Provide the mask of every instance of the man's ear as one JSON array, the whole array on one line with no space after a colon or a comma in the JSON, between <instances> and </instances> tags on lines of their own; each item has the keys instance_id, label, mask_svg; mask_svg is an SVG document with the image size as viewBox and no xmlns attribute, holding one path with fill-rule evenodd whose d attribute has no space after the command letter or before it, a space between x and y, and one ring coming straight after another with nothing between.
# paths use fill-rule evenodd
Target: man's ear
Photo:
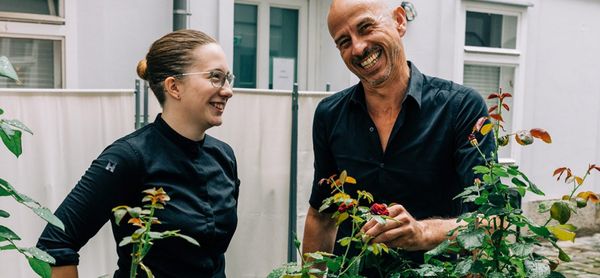
<instances>
[{"instance_id":1,"label":"man's ear","mask_svg":"<svg viewBox=\"0 0 600 278\"><path fill-rule=\"evenodd\" d=\"M405 36L407 23L406 14L405 10L400 6L393 11L394 19L398 25L397 29L401 37Z\"/></svg>"},{"instance_id":2,"label":"man's ear","mask_svg":"<svg viewBox=\"0 0 600 278\"><path fill-rule=\"evenodd\" d=\"M181 85L175 77L169 76L171 77L167 77L164 81L164 85L165 93L178 101L181 97Z\"/></svg>"}]
</instances>

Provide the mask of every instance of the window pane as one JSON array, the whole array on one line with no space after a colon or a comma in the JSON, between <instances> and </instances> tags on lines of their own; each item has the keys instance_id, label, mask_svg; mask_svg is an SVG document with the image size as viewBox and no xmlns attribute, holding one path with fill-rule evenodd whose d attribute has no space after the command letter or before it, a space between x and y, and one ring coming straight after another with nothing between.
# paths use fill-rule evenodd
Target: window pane
<instances>
[{"instance_id":1,"label":"window pane","mask_svg":"<svg viewBox=\"0 0 600 278\"><path fill-rule=\"evenodd\" d=\"M58 16L59 0L0 0L0 11L5 12L10 12L27 13L49 15L53 15Z\"/></svg>"},{"instance_id":2,"label":"window pane","mask_svg":"<svg viewBox=\"0 0 600 278\"><path fill-rule=\"evenodd\" d=\"M487 100L487 98L491 93L498 92L501 87L503 92L510 92L514 96L514 82L515 68L506 66L493 66L471 65L464 65L464 77L463 84L476 90L482 94L488 105L488 107L497 104L497 99ZM510 111L502 110L502 116L505 121L504 126L507 132L511 132L512 122L512 110L513 98L508 98L504 101L511 109ZM508 146L500 149L499 156L502 158L506 158L510 156L510 152Z\"/></svg>"},{"instance_id":3,"label":"window pane","mask_svg":"<svg viewBox=\"0 0 600 278\"><path fill-rule=\"evenodd\" d=\"M291 9L275 8L270 8L270 43L269 54L270 58L269 83L269 88L273 88L273 58L290 58L294 59L294 82L297 82L298 38L298 10Z\"/></svg>"},{"instance_id":4,"label":"window pane","mask_svg":"<svg viewBox=\"0 0 600 278\"><path fill-rule=\"evenodd\" d=\"M12 38L0 37L0 56L7 56L13 65L17 73L22 84L18 84L11 80L5 79L0 79L0 88L62 88L61 63L61 56L60 41L36 39Z\"/></svg>"},{"instance_id":5,"label":"window pane","mask_svg":"<svg viewBox=\"0 0 600 278\"><path fill-rule=\"evenodd\" d=\"M467 11L466 29L465 40L465 45L470 46L490 47L499 48L516 49L517 17L497 14L475 12Z\"/></svg>"},{"instance_id":6,"label":"window pane","mask_svg":"<svg viewBox=\"0 0 600 278\"><path fill-rule=\"evenodd\" d=\"M233 70L236 77L235 83L235 87L246 88L256 88L257 46L257 6L241 4L235 4L234 11L234 53Z\"/></svg>"}]
</instances>

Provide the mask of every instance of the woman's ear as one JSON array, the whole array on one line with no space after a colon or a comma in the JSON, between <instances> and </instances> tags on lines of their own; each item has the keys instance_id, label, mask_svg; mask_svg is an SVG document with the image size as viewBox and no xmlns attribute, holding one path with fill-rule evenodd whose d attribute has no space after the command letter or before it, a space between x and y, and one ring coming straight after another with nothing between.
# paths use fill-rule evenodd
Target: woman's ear
<instances>
[{"instance_id":1,"label":"woman's ear","mask_svg":"<svg viewBox=\"0 0 600 278\"><path fill-rule=\"evenodd\" d=\"M169 76L171 77L167 77L164 81L164 87L166 94L177 100L180 100L181 96L181 85L175 77Z\"/></svg>"},{"instance_id":2,"label":"woman's ear","mask_svg":"<svg viewBox=\"0 0 600 278\"><path fill-rule=\"evenodd\" d=\"M394 17L394 19L398 25L397 24L397 29L401 37L405 36L406 30L406 28L407 22L405 9L400 6L395 9L393 13Z\"/></svg>"}]
</instances>

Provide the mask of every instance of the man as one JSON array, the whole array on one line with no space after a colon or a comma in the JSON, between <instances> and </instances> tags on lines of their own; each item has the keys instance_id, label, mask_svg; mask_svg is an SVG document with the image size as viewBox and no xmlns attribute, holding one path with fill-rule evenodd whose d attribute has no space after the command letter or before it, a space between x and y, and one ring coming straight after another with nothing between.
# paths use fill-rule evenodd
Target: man
<instances>
[{"instance_id":1,"label":"man","mask_svg":"<svg viewBox=\"0 0 600 278\"><path fill-rule=\"evenodd\" d=\"M389 208L390 216L397 220L381 225L371 220L361 230L374 238L372 242L383 242L389 246L409 251L408 256L417 262L422 261L424 251L432 249L447 238L447 233L457 226L456 217L469 207L452 198L473 182L472 167L481 163L482 159L467 139L477 118L487 115L485 102L476 91L448 81L421 74L414 64L407 61L402 40L406 30L407 21L402 6L390 10L384 0L333 0L327 20L330 33L346 66L361 80L358 84L324 99L316 109L313 126L313 139L315 159L315 174L304 233L303 252L333 251L337 231L338 238L349 235L350 225L341 225L338 232L330 213L318 213L322 200L330 195L330 186L318 186L319 179L347 170L359 183L355 186L349 185L346 190L365 190L371 192L378 203L397 203ZM481 144L486 154L494 147L489 135ZM335 248L334 253L339 253L342 249Z\"/></svg>"}]
</instances>

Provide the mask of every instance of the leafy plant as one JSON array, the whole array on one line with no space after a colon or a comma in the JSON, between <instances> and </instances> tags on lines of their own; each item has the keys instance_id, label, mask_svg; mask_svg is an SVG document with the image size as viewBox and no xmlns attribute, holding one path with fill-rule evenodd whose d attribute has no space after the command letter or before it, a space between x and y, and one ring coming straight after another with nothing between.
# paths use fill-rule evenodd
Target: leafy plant
<instances>
[{"instance_id":1,"label":"leafy plant","mask_svg":"<svg viewBox=\"0 0 600 278\"><path fill-rule=\"evenodd\" d=\"M161 223L158 218L154 216L157 209L164 209L165 203L171 199L162 188L153 188L142 191L146 194L141 201L146 203L143 208L137 207L131 207L123 205L113 208L113 212L117 226L121 222L125 215L131 216L128 222L139 228L133 232L133 234L122 239L118 246L123 246L129 244L133 244L132 258L130 272L130 278L137 277L138 266L145 271L147 277L154 277L150 268L143 263L143 259L149 252L154 240L162 239L172 237L179 237L184 239L190 243L199 246L199 243L191 237L179 233L179 230L172 230L161 232L151 231L152 225Z\"/></svg>"},{"instance_id":2,"label":"leafy plant","mask_svg":"<svg viewBox=\"0 0 600 278\"><path fill-rule=\"evenodd\" d=\"M522 146L533 144L535 138L547 143L553 142L547 131L537 128L507 134L503 125L502 111L511 109L504 101L511 94L499 92L490 95L489 99L496 100L496 104L489 108L489 116L478 119L469 138L473 147L477 149L486 163L472 168L478 177L472 186L468 187L455 198L461 198L463 202L477 204L477 210L459 217L457 221L462 221L466 224L453 230L448 234L450 238L425 254L425 264L411 273L423 276L452 277L546 277L564 277L559 273L553 271L558 262L535 253L534 248L542 241L547 241L558 250L558 258L563 261L570 261L570 257L556 244L559 240L574 240L576 227L568 223L571 213L575 213L577 208L585 206L588 201L598 203L598 195L590 191L577 192L593 169L600 171L600 166L590 165L583 177L575 176L569 168L564 167L556 169L553 174L560 179L564 173L566 182L574 184L570 194L564 196L562 200L543 202L539 208L540 212L549 213L547 221L542 225L538 225L524 215L520 207L521 198L528 192L539 195L545 195L517 166L502 164L497 162L499 148L507 145L512 138ZM496 147L490 154L484 154L479 147L477 136L494 136Z\"/></svg>"},{"instance_id":3,"label":"leafy plant","mask_svg":"<svg viewBox=\"0 0 600 278\"><path fill-rule=\"evenodd\" d=\"M350 236L342 238L337 241L345 249L343 256L320 251L302 255L300 251L300 241L296 240L296 247L302 259L302 265L294 264L295 263L285 265L272 271L269 277L301 277L305 278L312 277L319 277L325 274L329 277L345 278L362 277L359 273L363 267L372 265L363 260L368 256L378 256L386 253L398 257L397 252L383 243L370 243L371 238L361 231L361 227L371 219L384 224L388 220L392 220L385 204L374 203L373 196L369 192L358 190L356 198L351 196L343 189L347 184L356 185L356 180L347 174L345 170L338 176L334 175L319 182L320 186L329 185L332 190L332 196L323 200L318 212L324 212L331 208L337 209L331 216L335 221L337 227L345 221L351 221L352 227ZM358 249L358 255L351 255L350 249ZM326 266L326 270L321 270L322 266ZM362 206L361 202L370 206ZM400 263L402 259L398 258Z\"/></svg>"},{"instance_id":4,"label":"leafy plant","mask_svg":"<svg viewBox=\"0 0 600 278\"><path fill-rule=\"evenodd\" d=\"M0 252L10 250L16 250L26 257L30 266L36 273L42 277L51 277L51 269L50 264L54 264L55 260L50 255L36 247L21 247L17 246L16 241L22 240L16 233L6 226L0 225ZM10 183L5 180L0 178L0 197L10 196L33 211L37 215L49 223L60 228L64 231L64 225L50 210L42 206L38 202L24 194L18 192ZM32 134L34 133L26 126L18 120L0 118L0 137L3 143L8 149L12 153L18 158L22 153L22 147L21 136L23 131ZM17 74L9 61L5 56L0 56L0 76L4 76L19 82ZM0 218L8 218L10 215L7 211L0 209ZM0 117L4 112L0 107Z\"/></svg>"}]
</instances>

